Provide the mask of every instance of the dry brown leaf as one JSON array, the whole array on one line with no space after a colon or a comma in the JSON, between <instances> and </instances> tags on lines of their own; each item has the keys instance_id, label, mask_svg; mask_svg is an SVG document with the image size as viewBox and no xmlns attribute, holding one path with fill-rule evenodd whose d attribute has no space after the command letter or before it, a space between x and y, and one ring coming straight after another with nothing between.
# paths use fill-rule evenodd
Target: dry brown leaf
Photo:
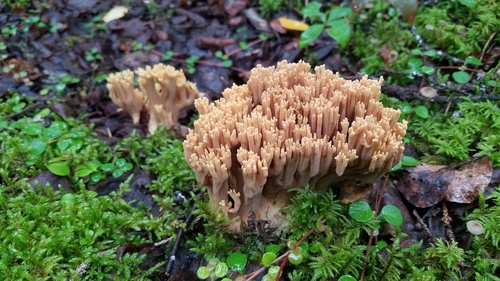
<instances>
[{"instance_id":1,"label":"dry brown leaf","mask_svg":"<svg viewBox=\"0 0 500 281\"><path fill-rule=\"evenodd\" d=\"M280 23L278 19L277 19L270 21L269 24L272 30L281 34L283 34L287 33L287 31Z\"/></svg>"},{"instance_id":2,"label":"dry brown leaf","mask_svg":"<svg viewBox=\"0 0 500 281\"><path fill-rule=\"evenodd\" d=\"M445 198L447 189L453 178L453 171L448 170L447 166L429 165L431 164L420 163L418 166L406 169L408 173L403 174L400 178L400 182L398 184L398 189L409 202L416 207L425 208L433 206L441 201Z\"/></svg>"},{"instance_id":3,"label":"dry brown leaf","mask_svg":"<svg viewBox=\"0 0 500 281\"><path fill-rule=\"evenodd\" d=\"M379 49L379 55L383 58L384 62L387 66L389 58L389 56L391 51L390 46L388 41L387 43L383 44Z\"/></svg>"},{"instance_id":4,"label":"dry brown leaf","mask_svg":"<svg viewBox=\"0 0 500 281\"><path fill-rule=\"evenodd\" d=\"M463 203L467 204L473 202L479 197L479 193L485 191L492 181L493 167L491 160L487 157L473 159L452 167L428 164L422 163L415 167L406 169L407 173L402 175L398 184L398 189L408 201L416 207L425 208L433 206L443 200L448 202Z\"/></svg>"},{"instance_id":5,"label":"dry brown leaf","mask_svg":"<svg viewBox=\"0 0 500 281\"><path fill-rule=\"evenodd\" d=\"M469 161L454 170L454 177L446 193L445 200L450 202L461 203L471 203L479 197L479 193L485 191L491 181L493 170L492 161L487 157L483 157L476 160Z\"/></svg>"}]
</instances>

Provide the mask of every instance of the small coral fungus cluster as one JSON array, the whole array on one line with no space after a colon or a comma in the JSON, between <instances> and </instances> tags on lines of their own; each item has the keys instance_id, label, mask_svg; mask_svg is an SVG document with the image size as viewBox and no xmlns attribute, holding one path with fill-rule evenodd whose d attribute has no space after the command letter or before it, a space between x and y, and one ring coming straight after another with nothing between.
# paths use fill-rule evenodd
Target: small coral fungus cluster
<instances>
[{"instance_id":1,"label":"small coral fungus cluster","mask_svg":"<svg viewBox=\"0 0 500 281\"><path fill-rule=\"evenodd\" d=\"M319 188L326 188L333 184L349 179L355 179L365 183L373 183L399 162L404 148L402 139L406 132L406 122L398 123L400 111L385 108L379 101L381 81L368 80L365 76L361 81L347 81L321 66L311 73L309 64L280 62L276 68L258 66L252 70L248 83L225 90L221 99L211 105L206 98L196 99L195 104L200 116L184 143L185 157L196 175L198 182L207 187L210 199L217 205L221 205L228 218L240 217L228 227L238 231L253 213L258 220L269 220L275 227L279 221L279 209L289 202L289 189L311 184Z\"/></svg>"},{"instance_id":2,"label":"small coral fungus cluster","mask_svg":"<svg viewBox=\"0 0 500 281\"><path fill-rule=\"evenodd\" d=\"M107 79L107 85L112 101L119 106L132 117L134 123L138 123L140 118L140 113L145 106L148 111L149 109L150 117L148 128L150 133L154 133L159 125L161 125L168 130L172 129L177 123L180 112L191 106L195 98L201 96L196 87L192 82L187 81L182 71L178 71L171 66L167 66L163 64L158 64L153 67L148 66L144 69L140 68L135 72L138 76L138 80L140 91L134 88L134 73L128 70L110 75Z\"/></svg>"}]
</instances>

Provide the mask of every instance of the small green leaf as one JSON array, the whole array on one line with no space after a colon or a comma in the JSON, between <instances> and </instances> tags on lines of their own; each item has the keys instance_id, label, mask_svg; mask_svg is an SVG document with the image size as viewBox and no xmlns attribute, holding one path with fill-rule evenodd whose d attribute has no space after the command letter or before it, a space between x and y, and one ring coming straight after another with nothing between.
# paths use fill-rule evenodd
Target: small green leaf
<instances>
[{"instance_id":1,"label":"small green leaf","mask_svg":"<svg viewBox=\"0 0 500 281\"><path fill-rule=\"evenodd\" d=\"M246 258L248 257L240 252L232 252L228 257L226 261L229 267L236 271L241 273L245 267L248 259Z\"/></svg>"},{"instance_id":2,"label":"small green leaf","mask_svg":"<svg viewBox=\"0 0 500 281\"><path fill-rule=\"evenodd\" d=\"M112 176L115 178L117 178L123 175L124 171L119 169L117 169L112 172Z\"/></svg>"},{"instance_id":3,"label":"small green leaf","mask_svg":"<svg viewBox=\"0 0 500 281\"><path fill-rule=\"evenodd\" d=\"M345 47L349 41L351 33L349 24L347 23L343 20L338 20L328 23L332 26L325 31L343 47Z\"/></svg>"},{"instance_id":4,"label":"small green leaf","mask_svg":"<svg viewBox=\"0 0 500 281\"><path fill-rule=\"evenodd\" d=\"M307 253L309 250L309 244L306 242L302 242L299 246L302 250L302 251Z\"/></svg>"},{"instance_id":5,"label":"small green leaf","mask_svg":"<svg viewBox=\"0 0 500 281\"><path fill-rule=\"evenodd\" d=\"M275 281L276 278L274 276L274 278L269 274L267 274L263 276L261 280L262 281Z\"/></svg>"},{"instance_id":6,"label":"small green leaf","mask_svg":"<svg viewBox=\"0 0 500 281\"><path fill-rule=\"evenodd\" d=\"M467 72L463 71L459 71L452 73L452 75L453 78L457 83L464 84L468 82L470 78L470 76Z\"/></svg>"},{"instance_id":7,"label":"small green leaf","mask_svg":"<svg viewBox=\"0 0 500 281\"><path fill-rule=\"evenodd\" d=\"M304 16L311 18L317 16L321 13L320 10L320 9L322 5L321 3L316 1L311 1L313 2L308 2L310 3L301 10L303 11L301 11Z\"/></svg>"},{"instance_id":8,"label":"small green leaf","mask_svg":"<svg viewBox=\"0 0 500 281\"><path fill-rule=\"evenodd\" d=\"M325 26L322 24L313 24L307 29L303 32L301 34L299 43L299 47L302 48L306 47L311 43L318 37Z\"/></svg>"},{"instance_id":9,"label":"small green leaf","mask_svg":"<svg viewBox=\"0 0 500 281\"><path fill-rule=\"evenodd\" d=\"M214 54L215 57L220 58L223 56L223 52L221 50L217 50Z\"/></svg>"},{"instance_id":10,"label":"small green leaf","mask_svg":"<svg viewBox=\"0 0 500 281\"><path fill-rule=\"evenodd\" d=\"M197 277L200 279L207 279L210 275L210 271L207 266L202 266L198 268L197 273Z\"/></svg>"},{"instance_id":11,"label":"small green leaf","mask_svg":"<svg viewBox=\"0 0 500 281\"><path fill-rule=\"evenodd\" d=\"M70 193L65 193L60 199L60 201L63 206L66 205L66 206L75 204L76 203L76 199L74 195Z\"/></svg>"},{"instance_id":12,"label":"small green leaf","mask_svg":"<svg viewBox=\"0 0 500 281\"><path fill-rule=\"evenodd\" d=\"M386 205L382 208L381 213L381 217L383 218L389 223L396 226L401 226L403 221L402 213L401 212L396 206L392 205Z\"/></svg>"},{"instance_id":13,"label":"small green leaf","mask_svg":"<svg viewBox=\"0 0 500 281\"><path fill-rule=\"evenodd\" d=\"M85 165L80 165L76 167L75 174L76 177L83 177L88 175L92 173L94 171L90 169Z\"/></svg>"},{"instance_id":14,"label":"small green leaf","mask_svg":"<svg viewBox=\"0 0 500 281\"><path fill-rule=\"evenodd\" d=\"M120 158L115 161L115 165L119 168L123 168L126 164L127 162L124 158Z\"/></svg>"},{"instance_id":15,"label":"small green leaf","mask_svg":"<svg viewBox=\"0 0 500 281\"><path fill-rule=\"evenodd\" d=\"M276 254L280 251L280 246L276 244L270 244L266 246L265 249L266 252L272 252Z\"/></svg>"},{"instance_id":16,"label":"small green leaf","mask_svg":"<svg viewBox=\"0 0 500 281\"><path fill-rule=\"evenodd\" d=\"M60 163L55 163L49 164L46 166L49 171L56 175L62 176L66 176L70 174L70 170L67 164L62 162L58 162Z\"/></svg>"},{"instance_id":17,"label":"small green leaf","mask_svg":"<svg viewBox=\"0 0 500 281\"><path fill-rule=\"evenodd\" d=\"M297 265L301 264L304 258L303 254L302 253L302 249L299 247L298 247L294 250L290 251L289 255L288 256L288 261L293 265Z\"/></svg>"},{"instance_id":18,"label":"small green leaf","mask_svg":"<svg viewBox=\"0 0 500 281\"><path fill-rule=\"evenodd\" d=\"M425 52L425 55L429 57L435 57L437 54L438 53L434 50L429 50Z\"/></svg>"},{"instance_id":19,"label":"small green leaf","mask_svg":"<svg viewBox=\"0 0 500 281\"><path fill-rule=\"evenodd\" d=\"M339 281L356 281L356 280L353 276L349 275L345 275L341 276L338 280Z\"/></svg>"},{"instance_id":20,"label":"small green leaf","mask_svg":"<svg viewBox=\"0 0 500 281\"><path fill-rule=\"evenodd\" d=\"M50 140L56 139L57 138L61 136L63 132L58 127L54 127L50 126L52 127L45 129L42 134Z\"/></svg>"},{"instance_id":21,"label":"small green leaf","mask_svg":"<svg viewBox=\"0 0 500 281\"><path fill-rule=\"evenodd\" d=\"M71 139L61 139L63 140L59 140L56 144L57 147L61 152L66 150L72 143Z\"/></svg>"},{"instance_id":22,"label":"small green leaf","mask_svg":"<svg viewBox=\"0 0 500 281\"><path fill-rule=\"evenodd\" d=\"M71 142L72 143L71 147L76 151L80 150L83 146L83 141L79 139L73 139L72 137Z\"/></svg>"},{"instance_id":23,"label":"small green leaf","mask_svg":"<svg viewBox=\"0 0 500 281\"><path fill-rule=\"evenodd\" d=\"M468 56L465 60L466 65L467 63L479 66L483 65L483 62L481 61L477 58L472 56Z\"/></svg>"},{"instance_id":24,"label":"small green leaf","mask_svg":"<svg viewBox=\"0 0 500 281\"><path fill-rule=\"evenodd\" d=\"M350 8L342 7L338 7L333 9L332 9L328 17L327 23L332 26L331 22L352 15L352 9Z\"/></svg>"},{"instance_id":25,"label":"small green leaf","mask_svg":"<svg viewBox=\"0 0 500 281\"><path fill-rule=\"evenodd\" d=\"M435 71L436 70L432 67L428 66L422 66L421 68L421 72L429 75L433 74Z\"/></svg>"},{"instance_id":26,"label":"small green leaf","mask_svg":"<svg viewBox=\"0 0 500 281\"><path fill-rule=\"evenodd\" d=\"M420 68L423 64L423 63L422 59L418 58L413 58L408 61L408 66L409 66L411 70L415 70Z\"/></svg>"},{"instance_id":27,"label":"small green leaf","mask_svg":"<svg viewBox=\"0 0 500 281\"><path fill-rule=\"evenodd\" d=\"M388 244L386 244L388 243L382 240L380 240L376 243L376 247L380 248L378 249L382 249L386 247L387 247Z\"/></svg>"},{"instance_id":28,"label":"small green leaf","mask_svg":"<svg viewBox=\"0 0 500 281\"><path fill-rule=\"evenodd\" d=\"M429 117L429 113L427 107L420 105L415 108L415 114L421 118L425 119Z\"/></svg>"},{"instance_id":29,"label":"small green leaf","mask_svg":"<svg viewBox=\"0 0 500 281\"><path fill-rule=\"evenodd\" d=\"M108 163L103 165L99 168L103 171L106 172L110 172L116 169L116 166L115 165L111 163Z\"/></svg>"},{"instance_id":30,"label":"small green leaf","mask_svg":"<svg viewBox=\"0 0 500 281\"><path fill-rule=\"evenodd\" d=\"M222 61L222 66L226 67L227 68L228 68L232 67L233 63L232 60L228 60L230 59Z\"/></svg>"},{"instance_id":31,"label":"small green leaf","mask_svg":"<svg viewBox=\"0 0 500 281\"><path fill-rule=\"evenodd\" d=\"M219 262L215 267L215 271L214 269L215 276L221 278L227 275L228 271L228 267L226 263L222 262Z\"/></svg>"},{"instance_id":32,"label":"small green leaf","mask_svg":"<svg viewBox=\"0 0 500 281\"><path fill-rule=\"evenodd\" d=\"M460 3L468 7L471 7L475 5L475 3L476 5L475 0L459 0Z\"/></svg>"},{"instance_id":33,"label":"small green leaf","mask_svg":"<svg viewBox=\"0 0 500 281\"><path fill-rule=\"evenodd\" d=\"M277 255L275 253L271 252L267 252L263 254L262 259L261 261L263 265L267 267L271 265L272 262L276 259Z\"/></svg>"},{"instance_id":34,"label":"small green leaf","mask_svg":"<svg viewBox=\"0 0 500 281\"><path fill-rule=\"evenodd\" d=\"M411 50L411 52L412 54L417 56L422 55L422 51L419 49L415 49Z\"/></svg>"},{"instance_id":35,"label":"small green leaf","mask_svg":"<svg viewBox=\"0 0 500 281\"><path fill-rule=\"evenodd\" d=\"M373 217L373 212L371 208L367 202L360 200L353 202L349 207L349 215L355 220L359 222L366 222L372 219Z\"/></svg>"},{"instance_id":36,"label":"small green leaf","mask_svg":"<svg viewBox=\"0 0 500 281\"><path fill-rule=\"evenodd\" d=\"M127 162L123 168L122 166L122 170L125 171L129 171L133 169L133 165L134 164L130 163Z\"/></svg>"},{"instance_id":37,"label":"small green leaf","mask_svg":"<svg viewBox=\"0 0 500 281\"><path fill-rule=\"evenodd\" d=\"M391 168L389 172L394 172L399 170L400 168L401 170L402 165L402 161L399 162L399 163L392 168Z\"/></svg>"},{"instance_id":38,"label":"small green leaf","mask_svg":"<svg viewBox=\"0 0 500 281\"><path fill-rule=\"evenodd\" d=\"M106 74L101 74L96 76L95 75L94 79L93 79L95 83L98 83L106 80L107 76Z\"/></svg>"},{"instance_id":39,"label":"small green leaf","mask_svg":"<svg viewBox=\"0 0 500 281\"><path fill-rule=\"evenodd\" d=\"M402 162L401 162L403 166L412 167L417 166L419 165L419 161L416 159L410 156L403 155L402 160Z\"/></svg>"},{"instance_id":40,"label":"small green leaf","mask_svg":"<svg viewBox=\"0 0 500 281\"><path fill-rule=\"evenodd\" d=\"M22 132L28 135L33 136L37 136L41 134L43 130L43 126L41 124L37 123L30 123L27 125L22 130Z\"/></svg>"},{"instance_id":41,"label":"small green leaf","mask_svg":"<svg viewBox=\"0 0 500 281\"><path fill-rule=\"evenodd\" d=\"M412 110L412 106L406 101L401 104L401 110L402 114L407 114L411 113Z\"/></svg>"},{"instance_id":42,"label":"small green leaf","mask_svg":"<svg viewBox=\"0 0 500 281\"><path fill-rule=\"evenodd\" d=\"M312 253L317 253L319 251L321 243L320 242L316 242L314 243L310 246L309 251Z\"/></svg>"},{"instance_id":43,"label":"small green leaf","mask_svg":"<svg viewBox=\"0 0 500 281\"><path fill-rule=\"evenodd\" d=\"M91 184L95 184L99 182L101 180L105 178L105 175L99 172L95 172L90 175L90 180Z\"/></svg>"},{"instance_id":44,"label":"small green leaf","mask_svg":"<svg viewBox=\"0 0 500 281\"><path fill-rule=\"evenodd\" d=\"M269 275L274 278L273 280L275 280L275 278L276 278L280 268L280 266L273 266L268 269L268 275ZM280 275L281 277L281 274Z\"/></svg>"},{"instance_id":45,"label":"small green leaf","mask_svg":"<svg viewBox=\"0 0 500 281\"><path fill-rule=\"evenodd\" d=\"M40 139L36 139L32 141L30 145L30 154L37 156L41 155L46 149L47 145L46 142Z\"/></svg>"}]
</instances>

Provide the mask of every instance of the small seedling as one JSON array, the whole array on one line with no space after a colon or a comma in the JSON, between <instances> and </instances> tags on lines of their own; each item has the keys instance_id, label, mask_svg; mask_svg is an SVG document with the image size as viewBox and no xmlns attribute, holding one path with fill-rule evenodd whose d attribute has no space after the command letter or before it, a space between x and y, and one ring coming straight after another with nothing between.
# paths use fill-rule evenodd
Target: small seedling
<instances>
[{"instance_id":1,"label":"small seedling","mask_svg":"<svg viewBox=\"0 0 500 281\"><path fill-rule=\"evenodd\" d=\"M226 55L224 55L222 51L218 50L219 51L216 51L214 55L218 58L222 60L222 64L223 66L228 68L232 66L232 60Z\"/></svg>"},{"instance_id":2,"label":"small seedling","mask_svg":"<svg viewBox=\"0 0 500 281\"><path fill-rule=\"evenodd\" d=\"M186 65L188 69L188 73L191 74L195 73L196 72L196 68L195 65L196 61L200 59L200 57L195 55L192 56L191 56L187 59L186 60Z\"/></svg>"},{"instance_id":3,"label":"small seedling","mask_svg":"<svg viewBox=\"0 0 500 281\"><path fill-rule=\"evenodd\" d=\"M85 60L89 62L94 62L98 60L100 60L99 61L103 59L102 55L100 54L98 49L97 47L93 47L91 50L86 52L85 55Z\"/></svg>"}]
</instances>

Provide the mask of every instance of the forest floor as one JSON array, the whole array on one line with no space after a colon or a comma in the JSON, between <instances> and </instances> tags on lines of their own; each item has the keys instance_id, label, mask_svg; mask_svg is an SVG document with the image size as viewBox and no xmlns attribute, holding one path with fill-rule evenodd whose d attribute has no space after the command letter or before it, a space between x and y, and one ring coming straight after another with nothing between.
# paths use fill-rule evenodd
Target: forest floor
<instances>
[{"instance_id":1,"label":"forest floor","mask_svg":"<svg viewBox=\"0 0 500 281\"><path fill-rule=\"evenodd\" d=\"M223 1L140 1L54 0L50 1L32 1L27 8L0 6L0 49L2 72L0 79L0 102L5 104L18 94L30 100L30 105L2 113L0 124L28 117L47 108L61 119L75 118L87 127L92 124L92 131L111 149L132 135L146 138L148 134L147 121L136 124L110 100L106 86L106 78L110 73L154 65L161 62L183 70L188 80L195 83L199 91L211 100L219 99L223 91L234 84L240 85L246 82L255 65L272 66L283 60L290 62L305 60L313 65L322 65L350 80L362 78L361 70L369 64L357 57L362 51L346 51L324 31L305 48L299 48L301 32L281 27L277 19L283 16L299 21L303 19L292 6L266 20L262 15L262 6L245 0ZM452 155L452 160L439 161L431 157L430 165L412 161L424 157L434 156L439 149L422 147L421 136L414 127L410 134L405 155L409 156L407 166L418 166L395 176L383 197L384 203L397 206L401 210L404 222L400 230L409 237L407 241L429 240L429 236L451 238L464 248L470 245L469 235L461 219L478 206L477 199L480 193L489 195L498 184L500 173L496 167L499 161L467 151L465 157ZM423 124L433 118L437 120L464 97L473 102L488 101L498 109L498 89L492 84L480 84L476 78L462 82L459 74L452 83L431 83L440 77L424 76L431 68L422 68L418 61L413 65L405 62L405 71L417 69L424 75L416 75L410 79L404 78L408 73L400 69L391 71L388 62L391 50L378 47L375 54L382 63L379 72L370 71L371 77L391 76L382 87L382 92L386 94L384 102L402 110L409 106L409 110L403 113L404 119L419 118L414 124ZM163 259L164 263L160 269L156 268L151 280L165 280L162 273L167 272L172 280L195 280L198 268L205 263L203 256L189 251L189 247L182 241L182 232L174 228L171 232L181 236L175 244L181 248L172 251L174 240L166 249L152 245L158 238L136 245L130 244L112 245L125 253L148 253L150 258L141 265L147 269ZM153 195L160 195L143 187L155 180L157 175L144 169L121 151L128 163L134 163L131 193L121 196L127 201L143 202L154 216L161 216L160 206ZM88 188L102 196L120 191L120 185L131 173L130 168L123 174L110 174ZM466 67L465 56L461 56L463 68L473 74L479 70L489 74L497 66L500 50L493 43L483 49L481 68ZM26 174L30 182L37 180L71 190L79 189L78 184L54 176L45 168ZM181 114L175 133L176 139L183 140L196 113L193 107ZM127 6L128 11L124 16L105 23L105 16L117 5ZM384 181L375 184L375 191L364 199L375 202ZM413 50L419 46L418 36L403 27L408 32ZM422 88L432 85L435 92L431 97L422 94ZM413 213L417 210L429 226L426 231L422 230L421 219ZM486 155L498 155L498 143L491 147ZM193 214L185 213L178 216L179 221L189 220ZM475 147L483 138L478 136L468 144ZM351 34L354 45L363 42L357 35ZM258 264L246 267L245 273L259 268ZM189 191L183 190L175 195L190 197ZM421 44L423 51L434 50L426 43ZM172 252L176 257L175 263L167 262ZM0 139L2 149L6 149L5 140ZM437 69L446 63L431 65ZM186 230L192 239L197 235ZM199 221L197 230L204 231ZM1 185L6 186L8 182L5 178ZM365 44L374 43L365 38ZM486 38L497 35L485 34Z\"/></svg>"}]
</instances>

